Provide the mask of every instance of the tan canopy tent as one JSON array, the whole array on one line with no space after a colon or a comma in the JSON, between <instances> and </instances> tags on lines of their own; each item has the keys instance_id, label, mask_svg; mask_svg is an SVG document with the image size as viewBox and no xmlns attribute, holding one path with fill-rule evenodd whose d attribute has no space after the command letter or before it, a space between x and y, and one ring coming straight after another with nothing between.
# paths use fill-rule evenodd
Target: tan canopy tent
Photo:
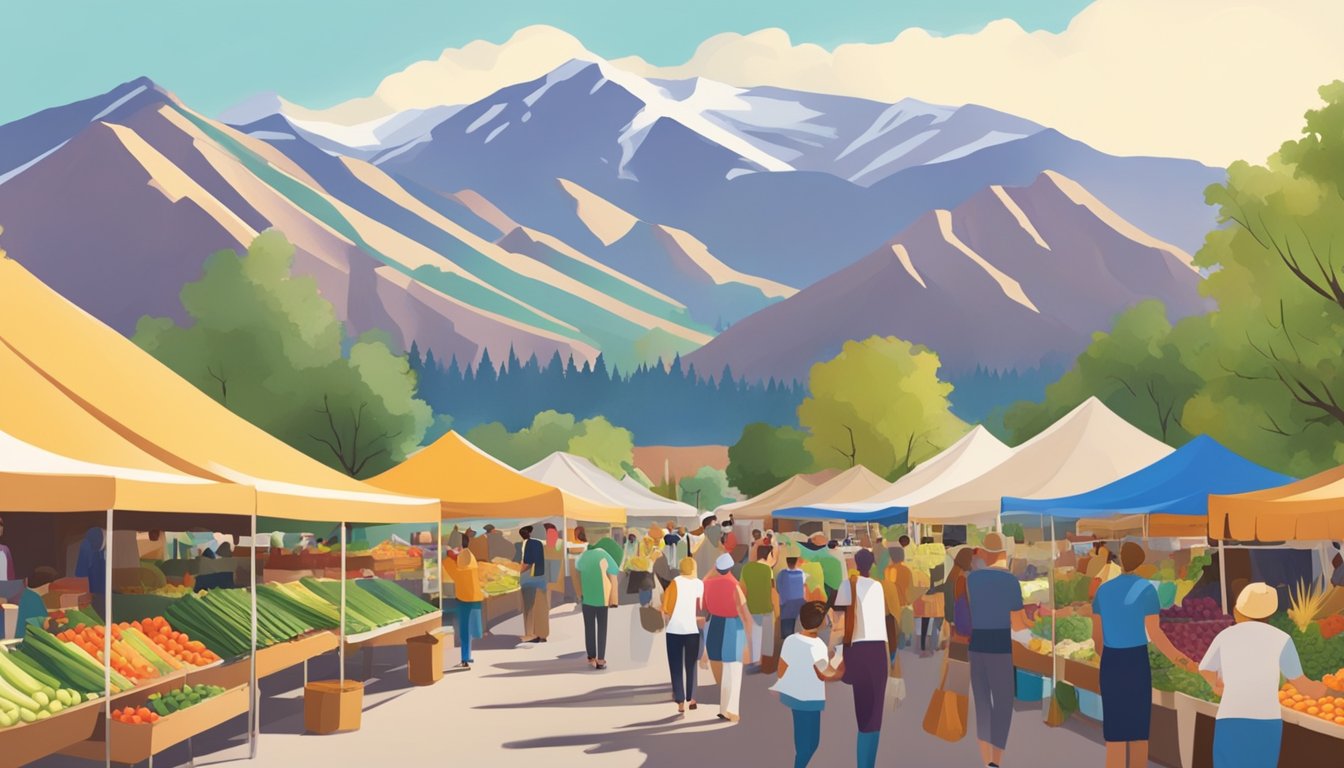
<instances>
[{"instance_id":1,"label":"tan canopy tent","mask_svg":"<svg viewBox=\"0 0 1344 768\"><path fill-rule=\"evenodd\" d=\"M1237 495L1210 495L1208 502L1208 519L1209 533L1212 538L1239 541L1303 541L1344 540L1344 465L1283 486Z\"/></svg>"},{"instance_id":2,"label":"tan canopy tent","mask_svg":"<svg viewBox=\"0 0 1344 768\"><path fill-rule=\"evenodd\" d=\"M825 481L789 504L790 507L826 506L856 502L873 496L887 489L891 484L862 465L858 465L845 470L829 480Z\"/></svg>"},{"instance_id":3,"label":"tan canopy tent","mask_svg":"<svg viewBox=\"0 0 1344 768\"><path fill-rule=\"evenodd\" d=\"M144 453L179 472L208 479L254 486L257 490L255 511L258 515L304 520L375 523L423 522L435 519L438 500L382 493L307 456L237 416L181 378L126 339L56 294L10 258L0 258L0 345L55 389L115 434ZM39 443L63 455L88 459ZM66 438L81 441L84 435L74 434Z\"/></svg>"},{"instance_id":4,"label":"tan canopy tent","mask_svg":"<svg viewBox=\"0 0 1344 768\"><path fill-rule=\"evenodd\" d=\"M627 516L664 521L671 519L695 520L697 513L696 508L688 504L658 496L642 486L625 484L584 458L563 452L556 452L522 471L523 475L537 481L552 485L572 495L623 510Z\"/></svg>"},{"instance_id":5,"label":"tan canopy tent","mask_svg":"<svg viewBox=\"0 0 1344 768\"><path fill-rule=\"evenodd\" d=\"M370 484L393 491L439 497L442 519L488 520L493 519L523 519L557 517L594 522L624 523L625 509L591 501L530 478L492 457L454 432L449 432L429 446L418 451L399 465L371 479Z\"/></svg>"},{"instance_id":6,"label":"tan canopy tent","mask_svg":"<svg viewBox=\"0 0 1344 768\"><path fill-rule=\"evenodd\" d=\"M939 495L910 506L910 522L924 524L970 524L992 526L998 523L1002 500L1006 496L1028 499L1045 499L1082 493L1112 482L1147 466L1171 453L1173 449L1127 423L1095 398L1090 398L1045 430L1016 448L1010 456L987 472Z\"/></svg>"},{"instance_id":7,"label":"tan canopy tent","mask_svg":"<svg viewBox=\"0 0 1344 768\"><path fill-rule=\"evenodd\" d=\"M801 475L796 475L750 499L721 505L714 510L716 516L723 518L731 515L735 520L762 519L769 518L775 510L792 505L795 500L813 491L817 487Z\"/></svg>"}]
</instances>

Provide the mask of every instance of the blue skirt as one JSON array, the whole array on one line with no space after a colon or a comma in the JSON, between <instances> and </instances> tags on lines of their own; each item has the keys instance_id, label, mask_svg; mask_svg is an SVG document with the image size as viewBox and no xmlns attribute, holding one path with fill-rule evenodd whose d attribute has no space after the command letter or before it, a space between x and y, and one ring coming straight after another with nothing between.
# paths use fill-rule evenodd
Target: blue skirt
<instances>
[{"instance_id":1,"label":"blue skirt","mask_svg":"<svg viewBox=\"0 0 1344 768\"><path fill-rule=\"evenodd\" d=\"M709 660L717 662L741 662L745 647L745 627L740 617L730 617L710 616L706 631L706 647Z\"/></svg>"},{"instance_id":2,"label":"blue skirt","mask_svg":"<svg viewBox=\"0 0 1344 768\"><path fill-rule=\"evenodd\" d=\"M1275 768L1279 762L1283 725L1281 720L1237 718L1226 718L1216 720L1213 749L1213 768Z\"/></svg>"},{"instance_id":3,"label":"blue skirt","mask_svg":"<svg viewBox=\"0 0 1344 768\"><path fill-rule=\"evenodd\" d=\"M1100 673L1100 690L1102 701L1104 741L1111 742L1148 741L1150 731L1152 698L1151 671L1146 645L1130 648L1105 648L1101 658Z\"/></svg>"}]
</instances>

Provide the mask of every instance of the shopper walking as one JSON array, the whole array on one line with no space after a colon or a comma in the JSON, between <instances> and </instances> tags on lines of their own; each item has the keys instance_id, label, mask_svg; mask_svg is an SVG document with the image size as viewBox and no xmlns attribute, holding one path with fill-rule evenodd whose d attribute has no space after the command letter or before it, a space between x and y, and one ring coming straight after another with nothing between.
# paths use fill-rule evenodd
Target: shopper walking
<instances>
[{"instance_id":1,"label":"shopper walking","mask_svg":"<svg viewBox=\"0 0 1344 768\"><path fill-rule=\"evenodd\" d=\"M532 538L533 526L528 525L518 529L522 542L522 553L521 560L523 567L519 580L521 590L523 622L523 642L546 642L549 635L549 603L545 545L539 540Z\"/></svg>"},{"instance_id":2,"label":"shopper walking","mask_svg":"<svg viewBox=\"0 0 1344 768\"><path fill-rule=\"evenodd\" d=\"M472 641L483 636L481 613L484 597L478 562L471 550L465 548L458 551L456 558L456 564L452 571L456 600L456 634L460 648L460 662L456 667L468 670L474 662L472 651Z\"/></svg>"},{"instance_id":3,"label":"shopper walking","mask_svg":"<svg viewBox=\"0 0 1344 768\"><path fill-rule=\"evenodd\" d=\"M859 768L874 768L877 755L889 667L894 647L889 648L887 599L884 585L870 576L876 559L871 551L862 548L853 556L857 573L841 584L835 602L837 613L843 608L844 668L843 680L852 687L857 727L856 764Z\"/></svg>"},{"instance_id":4,"label":"shopper walking","mask_svg":"<svg viewBox=\"0 0 1344 768\"><path fill-rule=\"evenodd\" d=\"M1159 625L1160 601L1153 584L1133 572L1143 564L1146 556L1142 546L1126 541L1119 552L1123 574L1099 586L1093 602L1093 640L1100 657L1100 691L1106 716L1103 723L1107 768L1145 768L1148 764L1148 743L1150 727L1152 686L1148 647L1150 641L1177 666L1193 672L1193 665L1169 640Z\"/></svg>"},{"instance_id":5,"label":"shopper walking","mask_svg":"<svg viewBox=\"0 0 1344 768\"><path fill-rule=\"evenodd\" d=\"M662 609L667 619L665 631L673 698L679 713L684 713L687 706L696 710L695 690L697 679L697 662L701 649L701 630L699 617L704 601L704 584L698 579L694 558L684 557L679 564L679 574L664 591Z\"/></svg>"},{"instance_id":6,"label":"shopper walking","mask_svg":"<svg viewBox=\"0 0 1344 768\"><path fill-rule=\"evenodd\" d=\"M776 560L772 546L759 546L753 551L755 560L742 566L742 582L751 618L751 656L748 663L759 665L763 657L773 657L776 632L775 617L778 612L778 600L774 587L774 567Z\"/></svg>"},{"instance_id":7,"label":"shopper walking","mask_svg":"<svg viewBox=\"0 0 1344 768\"><path fill-rule=\"evenodd\" d=\"M1278 609L1278 596L1273 588L1261 581L1247 585L1236 598L1235 608L1240 620L1216 636L1199 665L1199 670L1221 698L1214 731L1213 768L1273 768L1279 764L1282 735L1282 710L1278 696L1281 675L1302 695L1315 699L1327 694L1325 684L1306 678L1296 648L1288 634L1264 622Z\"/></svg>"},{"instance_id":8,"label":"shopper walking","mask_svg":"<svg viewBox=\"0 0 1344 768\"><path fill-rule=\"evenodd\" d=\"M636 594L641 608L651 605L655 581L653 570L653 564L656 551L654 540L647 535L638 539L633 550L629 550L623 566L627 573L627 594Z\"/></svg>"},{"instance_id":9,"label":"shopper walking","mask_svg":"<svg viewBox=\"0 0 1344 768\"><path fill-rule=\"evenodd\" d=\"M560 539L560 532L553 523L545 523L543 527L545 533L544 550L546 577L548 588L546 598L548 609L548 624L552 592L559 593L563 603L564 586L562 582L562 577L565 569L564 560L566 556L563 543Z\"/></svg>"},{"instance_id":10,"label":"shopper walking","mask_svg":"<svg viewBox=\"0 0 1344 768\"><path fill-rule=\"evenodd\" d=\"M800 615L800 610L806 601L805 582L805 574L799 567L799 557L791 555L786 558L786 567L777 575L777 596L780 618L780 635L782 639L789 637L795 630L796 623Z\"/></svg>"},{"instance_id":11,"label":"shopper walking","mask_svg":"<svg viewBox=\"0 0 1344 768\"><path fill-rule=\"evenodd\" d=\"M967 587L967 577L971 570L974 554L970 548L962 548L953 555L951 566L944 584L944 603L946 620L949 625L949 656L955 660L968 661L968 647L972 626Z\"/></svg>"},{"instance_id":12,"label":"shopper walking","mask_svg":"<svg viewBox=\"0 0 1344 768\"><path fill-rule=\"evenodd\" d=\"M913 590L913 573L905 563L906 551L904 547L894 546L888 549L889 563L882 577L886 585L887 605L888 610L895 619L897 637L896 645L890 650L894 653L909 642L904 633L906 614L911 611L911 598Z\"/></svg>"},{"instance_id":13,"label":"shopper walking","mask_svg":"<svg viewBox=\"0 0 1344 768\"><path fill-rule=\"evenodd\" d=\"M715 563L717 573L704 581L704 604L709 616L706 634L706 652L716 679L720 685L720 704L718 718L734 722L740 721L740 694L743 670L743 658L750 655L750 643L745 630L746 624L751 621L744 592L738 579L731 574L734 563L731 555L723 552Z\"/></svg>"},{"instance_id":14,"label":"shopper walking","mask_svg":"<svg viewBox=\"0 0 1344 768\"><path fill-rule=\"evenodd\" d=\"M977 731L982 757L989 768L1001 766L1012 722L1015 674L1011 655L1014 631L1028 631L1028 625L1024 612L1019 581L1008 571L1004 539L1000 533L992 532L986 535L978 554L985 566L968 574L967 585L972 629L969 648L971 682L974 701Z\"/></svg>"},{"instance_id":15,"label":"shopper walking","mask_svg":"<svg viewBox=\"0 0 1344 768\"><path fill-rule=\"evenodd\" d=\"M824 601L812 601L802 605L799 610L800 631L787 637L782 643L778 671L778 679L770 690L779 693L783 704L791 710L794 730L794 768L806 768L820 744L820 718L825 705L825 683L840 679L844 672L843 658L836 667L832 667L826 645L818 636L829 610Z\"/></svg>"},{"instance_id":16,"label":"shopper walking","mask_svg":"<svg viewBox=\"0 0 1344 768\"><path fill-rule=\"evenodd\" d=\"M575 568L579 578L579 596L582 608L588 664L598 670L606 669L606 651L609 607L613 604L616 593L616 576L619 572L619 564L600 544L592 544L576 561Z\"/></svg>"}]
</instances>

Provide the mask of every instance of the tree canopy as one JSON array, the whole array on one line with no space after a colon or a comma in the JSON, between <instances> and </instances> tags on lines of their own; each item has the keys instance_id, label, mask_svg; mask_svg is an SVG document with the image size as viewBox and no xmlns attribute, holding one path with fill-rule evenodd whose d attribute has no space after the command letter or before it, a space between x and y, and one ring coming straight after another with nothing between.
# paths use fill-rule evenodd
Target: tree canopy
<instances>
[{"instance_id":1,"label":"tree canopy","mask_svg":"<svg viewBox=\"0 0 1344 768\"><path fill-rule=\"evenodd\" d=\"M689 504L695 505L699 509L712 509L734 500L729 494L729 487L726 472L705 466L699 469L694 475L683 478L679 481L680 500Z\"/></svg>"},{"instance_id":2,"label":"tree canopy","mask_svg":"<svg viewBox=\"0 0 1344 768\"><path fill-rule=\"evenodd\" d=\"M939 357L929 349L892 337L873 337L866 340L846 342L836 358L812 366L809 382L810 395L797 410L800 424L810 432L804 442L818 466L846 468L860 464L889 480L896 479L964 434L968 426L951 412L948 398L953 387L938 377Z\"/></svg>"},{"instance_id":3,"label":"tree canopy","mask_svg":"<svg viewBox=\"0 0 1344 768\"><path fill-rule=\"evenodd\" d=\"M812 469L814 461L805 444L806 433L790 426L777 427L758 422L746 425L738 441L728 449L729 462L726 473L726 480L730 486L749 496L755 496L775 486L796 474L805 473Z\"/></svg>"},{"instance_id":4,"label":"tree canopy","mask_svg":"<svg viewBox=\"0 0 1344 768\"><path fill-rule=\"evenodd\" d=\"M613 425L602 416L577 421L572 414L544 411L535 415L530 425L512 433L497 422L479 426L467 432L466 439L493 456L518 469L526 468L556 452L566 452L588 459L601 469L618 478L626 474L625 466L633 466L633 440L630 431Z\"/></svg>"},{"instance_id":5,"label":"tree canopy","mask_svg":"<svg viewBox=\"0 0 1344 768\"><path fill-rule=\"evenodd\" d=\"M393 466L419 445L432 418L429 406L416 397L416 379L405 356L393 354L387 339L376 333L365 334L344 349L349 340L330 303L321 296L313 279L290 274L294 248L278 231L260 233L243 256L227 249L208 258L201 278L181 289L181 304L192 322L182 327L169 318L141 318L133 341L238 415L299 450L354 477L368 477Z\"/></svg>"}]
</instances>

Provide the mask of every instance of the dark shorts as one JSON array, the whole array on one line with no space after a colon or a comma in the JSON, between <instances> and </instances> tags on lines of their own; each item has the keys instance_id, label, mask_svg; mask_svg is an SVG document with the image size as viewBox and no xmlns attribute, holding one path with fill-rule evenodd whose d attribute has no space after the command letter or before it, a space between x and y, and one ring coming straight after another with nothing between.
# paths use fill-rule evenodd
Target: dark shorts
<instances>
[{"instance_id":1,"label":"dark shorts","mask_svg":"<svg viewBox=\"0 0 1344 768\"><path fill-rule=\"evenodd\" d=\"M1103 713L1103 735L1106 742L1145 741L1149 739L1151 715L1152 693L1151 669L1146 645L1130 648L1104 648L1100 669L1100 684Z\"/></svg>"}]
</instances>

